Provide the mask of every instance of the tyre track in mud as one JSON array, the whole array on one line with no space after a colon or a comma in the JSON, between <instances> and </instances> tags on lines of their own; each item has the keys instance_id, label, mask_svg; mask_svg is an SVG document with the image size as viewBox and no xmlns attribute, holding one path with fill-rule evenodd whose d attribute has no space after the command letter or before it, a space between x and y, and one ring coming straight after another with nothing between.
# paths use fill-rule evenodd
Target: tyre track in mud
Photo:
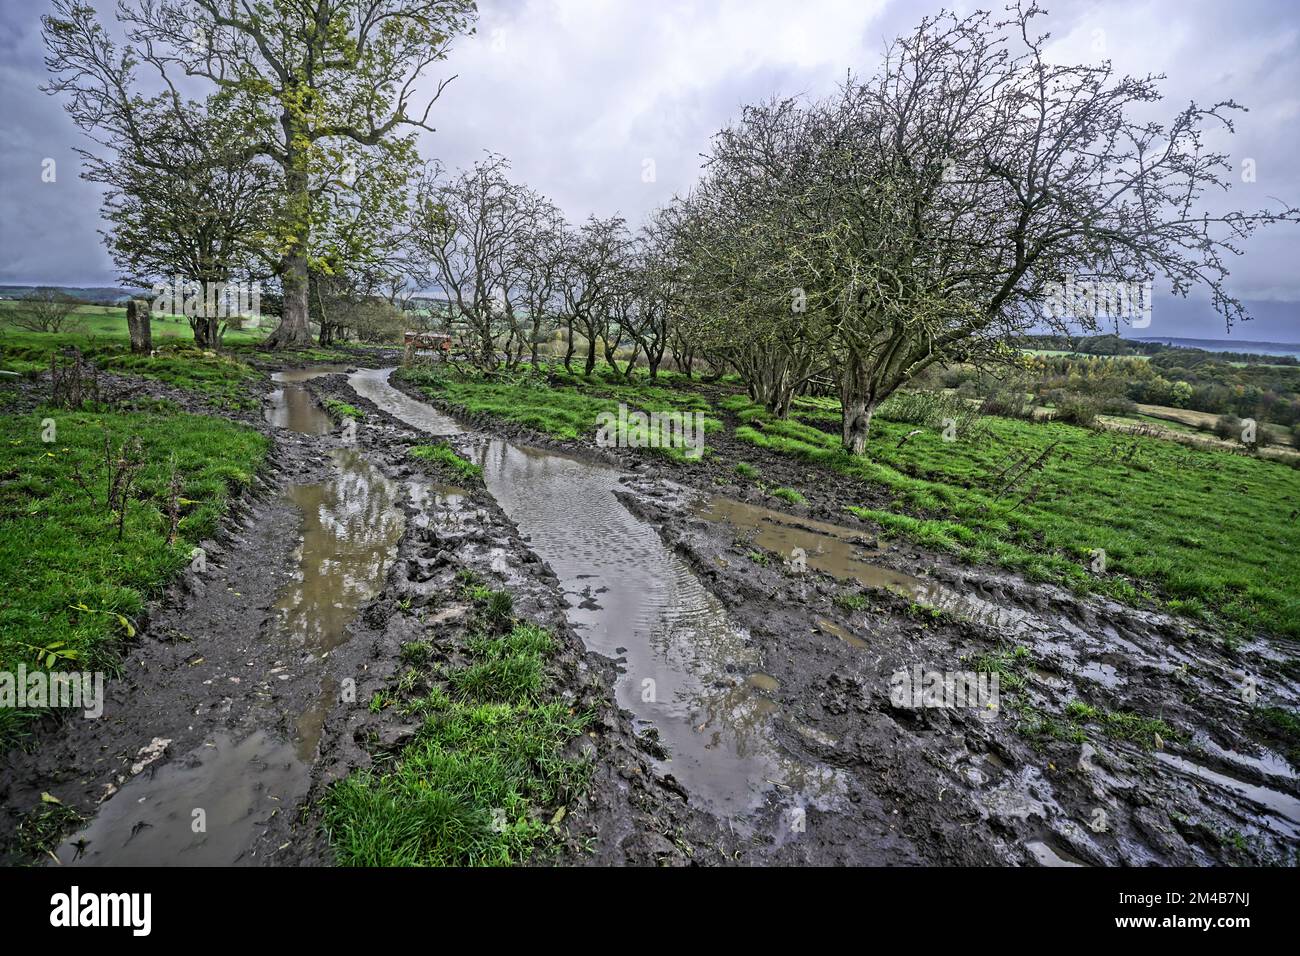
<instances>
[{"instance_id":1,"label":"tyre track in mud","mask_svg":"<svg viewBox=\"0 0 1300 956\"><path fill-rule=\"evenodd\" d=\"M745 629L734 629L715 592L701 587L689 569L673 572L675 556L660 544L654 524L617 503L620 472L604 479L602 456L582 453L570 458L504 444L481 433L458 436L457 445L468 458L501 472L497 482L510 501L506 509L533 535L530 544L555 566L568 592L568 614L589 647L618 655L620 673L615 684L621 706L634 710L639 725L651 727L667 751L656 772L682 790L696 808L711 817L717 830L732 834L730 860L747 864L917 864L927 862L992 862L996 856L971 850L959 827L944 823L949 838L939 841L927 830L906 834L896 807L888 806L871 783L857 780L850 784L813 749L776 736L762 658ZM719 610L684 617L673 614L674 592L639 602L618 577L633 575L632 589L653 589L662 582L646 580L649 572L689 578L686 595L699 590ZM647 675L653 675L666 694L639 708L637 694ZM601 512L606 505L625 516L622 523ZM731 638L718 639L718 630L737 630ZM647 550L667 555L657 562L645 554ZM418 394L402 388L407 397L423 402ZM517 459L506 467L496 459Z\"/></svg>"},{"instance_id":2,"label":"tyre track in mud","mask_svg":"<svg viewBox=\"0 0 1300 956\"><path fill-rule=\"evenodd\" d=\"M617 662L587 649L567 618L565 594L557 578L482 484L460 480L453 487L414 464L406 449L430 442L430 432L414 428L357 393L340 374L310 381L309 388L320 397L337 397L364 411L365 421L356 428L357 445L394 481L405 484L408 531L401 540L384 591L365 606L353 629L355 637L336 654L336 672L357 675L357 700L362 702L393 684L399 673L402 644L429 640L443 657L454 657L463 646L468 606L459 595L457 573L468 569L489 586L511 592L516 616L548 628L559 646L547 668L552 693L574 708L595 714L587 735L573 741L567 754L592 762L591 785L568 806L554 844L532 862L539 864L651 865L716 864L732 859L741 847L734 835L711 816L690 804L680 786L655 772L657 742L638 733L631 714L614 704ZM334 780L396 754L419 728L396 708L336 707L325 724L310 800L316 800ZM319 824L318 808L312 806L298 823L284 863L330 862L327 848L311 839ZM470 436L456 435L452 443L463 444Z\"/></svg>"},{"instance_id":3,"label":"tyre track in mud","mask_svg":"<svg viewBox=\"0 0 1300 956\"><path fill-rule=\"evenodd\" d=\"M739 829L676 781L643 717L613 703L630 661L591 651L571 623L566 588L485 488L433 489L404 452L429 437L357 395L340 374L306 382L308 393L341 397L367 412L364 425L308 436L276 428L266 470L232 510L219 541L206 542L207 571L188 571L151 609L137 643L124 655L125 675L108 685L104 719L69 721L44 733L36 751L10 754L0 773L6 815L0 841L47 790L101 825L95 840L114 839L118 853L160 863L215 862L310 865L332 862L313 803L331 782L398 749L416 730L390 709L374 715L364 703L396 677L402 643L431 636L453 642L461 638L451 580L465 566L515 593L517 611L562 638L551 676L564 699L597 711L594 735L573 744L595 767L589 792L569 808L555 851L537 862L662 864L701 863L1295 863L1295 776L1286 763L1256 749L1232 694L1244 671L1260 673L1262 694L1295 704L1283 657L1263 647L1211 652L1182 623L1020 581L1000 572L962 568L913 548L867 549L869 559L903 575L921 568L923 577L1034 622L1030 631L967 618L922 627L903 598L882 597L868 612L847 613L833 602L844 586L815 568L805 576L746 558L752 537L701 512L699 494L674 483L679 471L568 444L566 451L625 468L619 499L678 556L745 631L753 660L721 681L747 684L744 700L762 699L777 747L797 763L833 768L844 782L836 805L800 807L800 827L792 827L779 784L750 827ZM970 653L1020 641L1033 645L1037 661L1026 692L1038 704L1059 706L1074 693L1168 716L1197 731L1192 741L1151 753L1129 743L1052 741L1036 748L1010 726L957 710L898 711L886 697L892 669L915 659L951 665ZM292 490L324 486L346 471L341 455L386 485L404 524L369 595L334 623L341 640L324 654L284 627L285 597L299 584L304 505ZM479 418L477 434L453 439L471 456L493 434L535 437ZM190 803L211 813L222 838L206 841L191 832ZM165 796L157 809L128 813L136 793ZM214 803L210 780L239 781ZM1089 827L1098 807L1107 809L1107 830ZM353 701L337 699L345 679L357 685ZM73 863L78 848L70 841L59 856ZM92 841L79 861L96 860Z\"/></svg>"},{"instance_id":4,"label":"tyre track in mud","mask_svg":"<svg viewBox=\"0 0 1300 956\"><path fill-rule=\"evenodd\" d=\"M142 617L135 642L124 649L124 676L107 684L104 718L42 726L38 747L9 754L0 775L6 810L4 840L47 791L80 814L86 825L59 846L59 864L311 865L332 863L315 802L333 781L399 749L417 729L390 710L372 713L366 702L397 673L401 644L422 638L444 643L462 638L455 573L465 567L515 594L518 615L552 629L561 647L550 669L558 695L597 716L589 735L574 741L571 754L593 762L592 787L571 806L557 841L540 862L662 864L723 861L737 853L733 836L687 803L679 788L653 773L655 742L637 736L628 715L612 705L613 662L588 652L568 625L558 583L481 486L441 493L413 469L405 449L428 438L340 386L369 415L359 430L329 423L315 397L344 382L290 369L267 389L265 418L277 427L250 421L274 439L266 466L245 498L233 504L217 541L204 542L204 567L188 569ZM380 523L387 511L401 515L400 536L361 554L371 590L350 603L330 601L330 586L357 593L347 573L330 581L340 527ZM7 863L40 862L23 859L11 844ZM376 510L374 489L385 488Z\"/></svg>"},{"instance_id":5,"label":"tyre track in mud","mask_svg":"<svg viewBox=\"0 0 1300 956\"><path fill-rule=\"evenodd\" d=\"M58 862L189 863L227 864L252 861L258 854L257 837L266 824L294 805L306 785L299 718L319 694L319 667L276 625L276 600L297 573L295 554L303 515L289 496L290 489L329 479L332 469L323 452L330 444L272 428L257 418L233 414L273 439L265 464L242 497L234 499L216 540L201 542L202 553L137 620L137 638L123 647L121 676L106 683L103 717L94 720L49 718L40 726L34 748L7 753L0 775L5 814L2 834L8 862L23 862L11 840L22 816L40 805L42 792L50 793L89 822L89 827L58 849ZM169 389L166 396L201 414L213 413L185 393Z\"/></svg>"}]
</instances>

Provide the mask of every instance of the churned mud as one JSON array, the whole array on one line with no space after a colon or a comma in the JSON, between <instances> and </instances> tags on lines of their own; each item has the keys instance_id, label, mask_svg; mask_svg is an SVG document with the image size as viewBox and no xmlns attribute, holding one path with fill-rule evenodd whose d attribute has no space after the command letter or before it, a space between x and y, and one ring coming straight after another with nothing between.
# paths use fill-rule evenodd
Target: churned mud
<instances>
[{"instance_id":1,"label":"churned mud","mask_svg":"<svg viewBox=\"0 0 1300 956\"><path fill-rule=\"evenodd\" d=\"M192 568L152 607L97 720L67 720L0 764L0 845L19 863L13 831L49 792L85 819L53 855L60 865L111 863L312 865L332 862L316 807L331 782L394 756L418 729L399 709L367 706L400 676L402 645L422 639L455 656L471 610L457 583L463 572L514 595L515 614L552 630L560 650L547 667L551 685L570 706L597 715L570 753L592 762L591 786L566 812L542 864L1294 864L1300 835L1300 786L1293 768L1258 729L1256 707L1297 705L1293 649L1262 642L1235 647L1183 622L874 539L868 527L842 517L842 505L864 489L819 481L806 507L776 508L707 462L686 468L574 443L560 444L480 417L456 421L377 369L324 366L275 371L259 415L242 416L275 440L266 469ZM919 693L928 674L997 676L996 692L963 706L937 706ZM407 454L437 437L483 469L483 480L453 479ZM362 411L361 420L330 418L324 402L334 397ZM794 475L803 466L772 459L763 473ZM899 695L901 674L918 693Z\"/></svg>"},{"instance_id":2,"label":"churned mud","mask_svg":"<svg viewBox=\"0 0 1300 956\"><path fill-rule=\"evenodd\" d=\"M475 426L514 438L489 440L481 457L490 487L516 519L570 590L571 615L590 644L611 641L598 625L581 630L582 616L625 601L620 585L626 569L643 593L667 586L673 575L638 575L648 567L637 535L653 527L710 600L711 641L692 631L693 603L669 601L663 629L639 628L635 610L610 617L624 635L651 634L650 644L624 653L618 699L658 732L672 758L662 765L704 806L745 837L747 859L834 862L1034 863L1048 865L1295 863L1300 831L1300 791L1294 769L1258 725L1259 708L1297 704L1294 648L1263 640L1239 646L1189 622L1032 582L996 569L974 569L910 546L879 543L866 526L840 517L861 489L823 480L811 484L810 506L780 509L729 483L716 466L683 468L570 442L527 450L528 432L477 417ZM975 673L999 672L997 707L899 706L891 697L896 675ZM705 694L675 686L657 702L637 699L642 686L676 664L711 690ZM798 463L763 461L763 473L798 473ZM586 542L581 508L606 527ZM730 777L736 753L763 769ZM528 483L569 490L569 497L528 493ZM627 514L601 515L612 490ZM492 481L493 471L529 475L528 482Z\"/></svg>"}]
</instances>

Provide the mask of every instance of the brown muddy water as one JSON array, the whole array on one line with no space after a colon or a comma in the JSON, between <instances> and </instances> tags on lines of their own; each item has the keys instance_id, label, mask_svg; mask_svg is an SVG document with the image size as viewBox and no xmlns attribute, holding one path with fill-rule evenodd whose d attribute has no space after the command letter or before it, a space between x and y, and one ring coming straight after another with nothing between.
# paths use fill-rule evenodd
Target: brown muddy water
<instances>
[{"instance_id":1,"label":"brown muddy water","mask_svg":"<svg viewBox=\"0 0 1300 956\"><path fill-rule=\"evenodd\" d=\"M334 679L322 676L319 696L294 719L294 740L282 740L260 729L240 739L222 734L178 758L142 770L108 801L87 828L70 838L58 851L60 862L111 865L230 865L241 861L271 814L291 811L306 792L324 721L341 688ZM314 667L349 638L347 629L362 605L380 591L406 522L399 498L406 491L387 479L354 448L338 448L330 451L331 475L323 482L290 486L284 493L301 514L301 543L293 553L294 575L281 587L263 637L285 644L284 658L264 676L269 690L296 670ZM284 386L270 395L267 419L281 427L310 435L326 434L334 428L329 418L296 383L341 369L331 366L276 374Z\"/></svg>"},{"instance_id":2,"label":"brown muddy water","mask_svg":"<svg viewBox=\"0 0 1300 956\"><path fill-rule=\"evenodd\" d=\"M347 366L327 365L307 368L286 370L274 373L270 378L282 387L270 393L264 417L267 422L277 427L309 435L324 435L333 431L333 423L329 416L319 407L301 383L328 374L346 372Z\"/></svg>"},{"instance_id":3,"label":"brown muddy water","mask_svg":"<svg viewBox=\"0 0 1300 956\"><path fill-rule=\"evenodd\" d=\"M635 715L642 730L652 729L671 756L662 766L698 801L742 831L752 830L754 812L765 806L826 808L838 803L845 787L840 771L795 759L775 741L770 681L747 633L730 622L721 603L701 584L683 561L664 545L656 529L633 515L614 496L622 487L620 471L568 456L494 439L476 446L473 457L483 469L487 488L540 557L550 565L566 592L569 619L589 649L621 661L622 673L616 689L617 703ZM387 385L388 369L355 373L348 379L357 392L390 414L434 435L460 432L445 415ZM779 816L769 825L778 839L789 826Z\"/></svg>"},{"instance_id":4,"label":"brown muddy water","mask_svg":"<svg viewBox=\"0 0 1300 956\"><path fill-rule=\"evenodd\" d=\"M879 563L880 551L868 545L864 534L849 528L813 519L794 516L758 505L719 496L706 496L695 506L694 514L704 520L728 524L758 547L785 555L788 561L797 548L804 552L807 567L830 574L839 579L851 578L866 587L892 590L920 603L993 627L1015 627L1023 622L1024 617L973 595L962 593L933 581L894 570Z\"/></svg>"}]
</instances>

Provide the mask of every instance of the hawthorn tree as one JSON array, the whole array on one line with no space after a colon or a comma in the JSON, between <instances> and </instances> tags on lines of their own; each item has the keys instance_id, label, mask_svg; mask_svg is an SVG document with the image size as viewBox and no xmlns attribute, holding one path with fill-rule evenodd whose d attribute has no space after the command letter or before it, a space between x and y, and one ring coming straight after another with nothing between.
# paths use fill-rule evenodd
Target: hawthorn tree
<instances>
[{"instance_id":1,"label":"hawthorn tree","mask_svg":"<svg viewBox=\"0 0 1300 956\"><path fill-rule=\"evenodd\" d=\"M1020 4L999 20L988 13L931 16L889 48L881 69L866 82L849 77L836 97L808 105L784 101L747 109L740 122L718 135L695 196L697 320L756 395L778 412L793 380L817 374L818 355L840 386L843 447L854 454L864 451L873 412L890 394L936 363L1009 359L1008 336L1037 322L1081 321L1094 327L1105 315L1050 307L1062 288L1076 283L1133 289L1163 275L1177 295L1203 285L1228 325L1245 316L1243 306L1227 289L1228 261L1259 225L1300 219L1291 205L1248 212L1229 208L1219 197L1231 188L1229 156L1206 147L1210 130L1231 130L1237 103L1190 104L1164 123L1136 118L1161 99L1158 76L1119 76L1110 65L1058 65L1043 55L1047 36L1033 32L1040 8ZM789 316L781 307L792 295L802 309Z\"/></svg>"},{"instance_id":2,"label":"hawthorn tree","mask_svg":"<svg viewBox=\"0 0 1300 956\"><path fill-rule=\"evenodd\" d=\"M449 327L460 331L472 344L474 362L484 368L495 368L503 339L514 329L519 244L530 223L530 207L526 190L509 180L509 162L498 154L489 154L470 168L448 178L436 167L429 172L419 188L412 215L411 241L428 260L432 277L450 303Z\"/></svg>"},{"instance_id":3,"label":"hawthorn tree","mask_svg":"<svg viewBox=\"0 0 1300 956\"><path fill-rule=\"evenodd\" d=\"M54 287L38 287L22 295L8 312L9 322L18 327L33 332L60 332L67 326L80 306L85 304L80 300Z\"/></svg>"},{"instance_id":4,"label":"hawthorn tree","mask_svg":"<svg viewBox=\"0 0 1300 956\"><path fill-rule=\"evenodd\" d=\"M620 216L601 218L592 215L580 228L569 233L565 256L566 270L563 292L567 344L564 359L566 370L572 371L572 361L576 351L576 333L580 333L587 342L583 373L589 377L596 367L598 342L609 332L609 317L624 278L631 237L625 220Z\"/></svg>"}]
</instances>

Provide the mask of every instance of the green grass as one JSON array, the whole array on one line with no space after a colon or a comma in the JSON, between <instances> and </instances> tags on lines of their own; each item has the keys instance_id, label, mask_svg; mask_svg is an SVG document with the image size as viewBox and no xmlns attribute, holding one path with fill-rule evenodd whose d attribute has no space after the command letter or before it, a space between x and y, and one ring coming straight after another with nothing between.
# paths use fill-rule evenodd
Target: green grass
<instances>
[{"instance_id":1,"label":"green grass","mask_svg":"<svg viewBox=\"0 0 1300 956\"><path fill-rule=\"evenodd\" d=\"M339 864L364 866L433 866L510 865L524 862L551 837L568 801L586 786L590 770L587 762L563 756L564 748L588 726L590 714L575 714L562 702L549 699L545 663L554 650L552 635L542 628L510 619L509 602L492 597L500 593L485 589L476 595L475 632L466 640L467 661L450 670L429 664L429 655L415 649L403 657L412 667L408 686L418 685L422 668L429 689L404 701L408 713L424 718L418 733L394 760L377 769L352 774L332 788L325 799L324 823Z\"/></svg>"},{"instance_id":2,"label":"green grass","mask_svg":"<svg viewBox=\"0 0 1300 956\"><path fill-rule=\"evenodd\" d=\"M248 385L260 377L259 373L246 364L225 354L200 351L182 339L179 344L157 347L157 356L131 354L124 330L121 336L90 336L64 333L54 334L7 331L0 339L0 367L24 373L49 370L51 355L71 345L79 348L88 360L107 372L144 377L199 394L216 408L250 410L259 407L260 399L249 392Z\"/></svg>"},{"instance_id":3,"label":"green grass","mask_svg":"<svg viewBox=\"0 0 1300 956\"><path fill-rule=\"evenodd\" d=\"M461 457L452 447L443 441L430 445L413 446L407 451L411 456L424 461L435 462L444 466L462 480L473 481L481 479L483 469Z\"/></svg>"},{"instance_id":4,"label":"green grass","mask_svg":"<svg viewBox=\"0 0 1300 956\"><path fill-rule=\"evenodd\" d=\"M1153 749L1165 742L1180 739L1178 731L1162 719L1147 717L1136 713L1124 711L1107 711L1078 700L1071 700L1067 705L1065 714L1069 722L1074 726L1098 725L1105 736L1112 739L1135 743L1145 749Z\"/></svg>"},{"instance_id":5,"label":"green grass","mask_svg":"<svg viewBox=\"0 0 1300 956\"><path fill-rule=\"evenodd\" d=\"M786 487L780 487L770 493L775 497L780 498L792 504L806 504L807 500L800 492L794 489Z\"/></svg>"},{"instance_id":6,"label":"green grass","mask_svg":"<svg viewBox=\"0 0 1300 956\"><path fill-rule=\"evenodd\" d=\"M0 300L0 351L7 341L28 346L44 342L57 343L57 348L72 344L89 351L111 346L127 348L129 344L125 307L112 307L89 305L79 307L60 333L31 332L13 325L10 319L18 304L11 300ZM193 347L195 337L186 317L154 314L151 323L151 335L154 348ZM264 317L264 328L228 329L223 340L223 347L239 348L259 345L277 321L274 317ZM0 357L0 367L13 368L4 357Z\"/></svg>"},{"instance_id":7,"label":"green grass","mask_svg":"<svg viewBox=\"0 0 1300 956\"><path fill-rule=\"evenodd\" d=\"M1274 706L1256 708L1252 715L1252 721L1277 747L1293 764L1300 764L1300 712Z\"/></svg>"},{"instance_id":8,"label":"green grass","mask_svg":"<svg viewBox=\"0 0 1300 956\"><path fill-rule=\"evenodd\" d=\"M834 596L833 601L836 607L850 613L863 610L870 606L870 600L865 594L849 592L840 592Z\"/></svg>"},{"instance_id":9,"label":"green grass","mask_svg":"<svg viewBox=\"0 0 1300 956\"><path fill-rule=\"evenodd\" d=\"M889 507L853 506L854 513L881 526L885 533L906 536L934 549L956 553L971 561L990 561L1080 590L1097 590L1127 601L1139 600L1150 585L1166 600L1212 609L1229 621L1279 634L1300 635L1300 599L1293 582L1300 579L1300 526L1288 516L1300 505L1300 472L1279 464L1213 450L1190 448L1155 439L1102 432L1062 424L984 417L980 441L944 441L939 431L927 430L898 447L898 442L912 427L875 418L867 455L855 459L841 452L838 437L798 420L778 421L740 396L729 404L744 423L734 433L742 441L878 485L892 493ZM1034 461L1050 446L1054 446L1042 465L1009 489L1003 471L1015 460ZM1087 567L1093 550L1106 552L1106 573L1094 575Z\"/></svg>"},{"instance_id":10,"label":"green grass","mask_svg":"<svg viewBox=\"0 0 1300 956\"><path fill-rule=\"evenodd\" d=\"M41 802L25 814L17 826L14 837L15 847L22 856L33 859L53 854L63 840L65 834L82 823L84 819L80 813L47 794L43 794Z\"/></svg>"},{"instance_id":11,"label":"green grass","mask_svg":"<svg viewBox=\"0 0 1300 956\"><path fill-rule=\"evenodd\" d=\"M50 410L0 418L0 594L0 669L13 670L19 662L35 663L36 648L58 643L68 670L111 670L116 666L118 641L146 601L189 561L194 545L213 534L232 494L250 481L267 448L267 440L254 430L217 418L174 413L110 412L73 412ZM139 497L128 504L122 539L118 539L115 517L104 508L107 479L103 463L105 430L116 452L125 438L140 437L145 463L138 476ZM173 462L182 482L177 542L168 545L169 521L167 507ZM30 711L0 710L0 746L12 745ZM54 420L56 442L42 442L45 418ZM73 478L78 469L90 494Z\"/></svg>"},{"instance_id":12,"label":"green grass","mask_svg":"<svg viewBox=\"0 0 1300 956\"><path fill-rule=\"evenodd\" d=\"M1033 663L1032 652L1026 646L1017 646L1009 650L999 650L975 655L968 661L977 673L998 674L1000 689L1013 691L1022 689L1026 684L1025 672Z\"/></svg>"},{"instance_id":13,"label":"green grass","mask_svg":"<svg viewBox=\"0 0 1300 956\"><path fill-rule=\"evenodd\" d=\"M1099 730L1103 736L1112 740L1133 743L1145 750L1160 749L1165 743L1184 740L1185 735L1162 719L1150 717L1128 711L1109 711L1075 699L1067 703L1063 716L1055 717L1042 714L1022 696L1017 698L1011 708L1017 716L1016 731L1036 742L1035 747L1049 739L1081 744L1090 740L1090 727Z\"/></svg>"},{"instance_id":14,"label":"green grass","mask_svg":"<svg viewBox=\"0 0 1300 956\"><path fill-rule=\"evenodd\" d=\"M633 411L653 411L709 412L712 406L699 395L677 391L663 385L614 383L595 373L591 379L552 370L562 387L551 386L543 376L521 374L507 381L448 375L441 370L418 366L398 373L406 380L418 386L433 400L472 413L486 414L525 426L560 440L595 438L601 413L618 414L620 402ZM676 461L695 461L682 448L644 448L646 452L659 454ZM707 416L702 424L706 433L723 428L720 420Z\"/></svg>"},{"instance_id":15,"label":"green grass","mask_svg":"<svg viewBox=\"0 0 1300 956\"><path fill-rule=\"evenodd\" d=\"M354 420L360 420L365 418L365 412L350 404L333 398L326 398L323 403L325 410L336 420L344 418Z\"/></svg>"}]
</instances>

